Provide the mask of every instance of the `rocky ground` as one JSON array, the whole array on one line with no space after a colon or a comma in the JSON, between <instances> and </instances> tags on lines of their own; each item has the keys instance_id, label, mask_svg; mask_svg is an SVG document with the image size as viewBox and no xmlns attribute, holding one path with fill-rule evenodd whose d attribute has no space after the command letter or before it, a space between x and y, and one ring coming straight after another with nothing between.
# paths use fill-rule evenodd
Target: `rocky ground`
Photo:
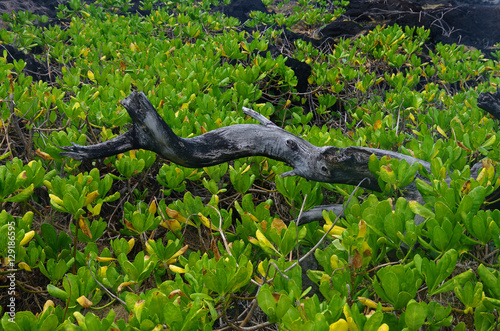
<instances>
[{"instance_id":1,"label":"rocky ground","mask_svg":"<svg viewBox=\"0 0 500 331\"><path fill-rule=\"evenodd\" d=\"M500 0L353 0L347 7L344 16L312 34L303 37L317 44L343 36L347 37L366 32L372 29L379 24L391 25L396 23L402 26L423 26L431 30L427 48L432 49L438 42L463 44L469 47L479 49L488 57L496 44L500 42ZM19 10L27 10L39 15L45 15L49 17L49 23L56 18L57 6L66 0L0 0L0 13L8 13ZM251 10L267 10L260 0L233 0L231 5L213 8L228 15L236 17L244 21ZM11 58L24 60L28 63L27 70L32 72L36 79L45 79L43 64L38 64L32 60L31 56L18 51L13 46L3 45L8 51ZM131 0L132 5L130 11L134 12L139 10L140 0ZM0 19L0 28L9 28L6 24L2 24ZM90 2L93 0L84 0Z\"/></svg>"},{"instance_id":2,"label":"rocky ground","mask_svg":"<svg viewBox=\"0 0 500 331\"><path fill-rule=\"evenodd\" d=\"M457 43L478 48L487 52L494 44L500 42L500 0L352 0L349 5L343 20L339 20L322 31L321 38L335 37L335 33L342 33L348 23L344 23L346 19L361 24L364 29L380 24L391 24L396 23L401 25L424 26L432 30L430 43ZM25 10L55 19L57 6L66 0L0 0L0 13L11 12L17 10ZM244 19L247 13L252 10L265 10L264 6L260 0L233 0L231 5L217 8L229 15ZM130 10L134 11L138 10L140 0L131 0L132 6ZM351 24L346 31L352 32Z\"/></svg>"}]
</instances>

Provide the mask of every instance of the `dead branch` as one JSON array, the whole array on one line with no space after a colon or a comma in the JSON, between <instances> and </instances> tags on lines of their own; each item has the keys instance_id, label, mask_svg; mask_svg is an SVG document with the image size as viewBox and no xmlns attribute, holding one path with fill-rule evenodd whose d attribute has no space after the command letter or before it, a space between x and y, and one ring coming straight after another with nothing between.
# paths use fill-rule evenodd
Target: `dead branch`
<instances>
[{"instance_id":1,"label":"dead branch","mask_svg":"<svg viewBox=\"0 0 500 331\"><path fill-rule=\"evenodd\" d=\"M61 147L64 151L60 154L79 160L101 158L118 154L134 149L144 149L153 151L162 157L185 167L198 168L210 166L249 156L262 156L285 162L294 169L280 175L283 176L300 176L312 181L356 185L362 181L362 187L376 191L380 190L377 177L368 168L369 157L373 154L379 158L386 156L400 160L406 160L410 165L416 162L430 172L430 163L401 153L372 148L352 146L343 148L331 146L318 147L299 137L277 126L259 113L247 108L243 108L244 113L257 120L261 124L239 124L220 128L192 138L184 138L177 136L157 112L143 92L133 92L121 102L132 118L133 126L129 131L108 141L88 146L77 145ZM500 116L500 93L482 93L478 99L478 106L495 116ZM319 219L323 209L339 212L343 209L339 206L320 206L304 213L302 222L309 222ZM406 187L404 195L408 200L416 200L423 204L423 200L414 182ZM480 162L471 168L472 177L476 177L482 166ZM425 179L417 173L417 177Z\"/></svg>"},{"instance_id":2,"label":"dead branch","mask_svg":"<svg viewBox=\"0 0 500 331\"><path fill-rule=\"evenodd\" d=\"M410 164L417 162L430 171L429 163L404 154L371 148L353 146L344 148L331 146L317 147L305 140L286 131L251 109L244 108L244 113L259 121L262 125L254 124L239 124L220 128L192 138L182 138L177 136L159 115L144 93L140 92L133 92L121 102L132 118L133 124L131 130L113 139L98 144L87 146L76 145L64 147L61 155L68 156L79 160L100 158L114 155L134 149L144 149L153 151L162 157L185 167L198 168L219 164L239 158L251 156L263 156L285 162L294 169L281 175L284 176L300 176L313 181L356 185L364 179L363 187L372 190L380 190L376 176L368 169L368 158L373 154L380 158L386 156L406 161ZM414 185L408 189L408 195L415 199L420 196Z\"/></svg>"}]
</instances>

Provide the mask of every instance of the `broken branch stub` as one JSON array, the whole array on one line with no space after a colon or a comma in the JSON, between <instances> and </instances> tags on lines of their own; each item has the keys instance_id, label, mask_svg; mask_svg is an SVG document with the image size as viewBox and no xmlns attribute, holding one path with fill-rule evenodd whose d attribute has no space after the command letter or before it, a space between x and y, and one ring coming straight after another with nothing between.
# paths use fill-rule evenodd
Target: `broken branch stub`
<instances>
[{"instance_id":1,"label":"broken branch stub","mask_svg":"<svg viewBox=\"0 0 500 331\"><path fill-rule=\"evenodd\" d=\"M332 146L318 147L301 138L277 126L260 114L248 108L244 108L244 113L259 121L262 124L238 124L220 128L192 138L179 138L157 112L143 92L133 92L121 102L131 117L133 122L131 130L108 141L88 146L77 145L62 147L64 151L60 154L79 160L100 158L114 155L134 149L144 149L152 151L164 158L185 167L198 168L215 165L247 156L262 156L285 162L294 169L281 175L284 176L300 176L313 181L356 185L365 178L369 179L361 185L371 190L380 190L376 176L367 168L370 155L374 154L379 158L386 156L399 159L404 159L410 164L418 162L430 171L430 163L399 153L371 148L353 146L344 148L339 148ZM420 196L414 187L415 192L409 192L411 196Z\"/></svg>"}]
</instances>

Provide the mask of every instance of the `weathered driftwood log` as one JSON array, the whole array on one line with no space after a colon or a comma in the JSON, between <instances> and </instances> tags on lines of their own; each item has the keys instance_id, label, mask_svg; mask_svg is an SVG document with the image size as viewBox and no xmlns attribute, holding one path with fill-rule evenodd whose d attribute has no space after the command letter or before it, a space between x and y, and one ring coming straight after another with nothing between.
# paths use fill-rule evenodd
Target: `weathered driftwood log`
<instances>
[{"instance_id":1,"label":"weathered driftwood log","mask_svg":"<svg viewBox=\"0 0 500 331\"><path fill-rule=\"evenodd\" d=\"M280 175L285 176L300 176L313 181L356 185L367 177L362 186L372 190L380 190L377 179L368 168L369 157L373 154L380 158L384 156L405 160L410 164L418 162L430 171L430 163L403 154L379 149L353 146L344 148L330 146L318 147L299 137L279 127L258 113L248 108L243 109L244 113L259 121L262 125L254 124L239 124L220 128L195 137L186 139L177 136L159 115L143 92L133 92L121 102L132 118L133 124L131 130L108 141L89 146L74 145L60 148L66 150L60 154L79 160L100 158L114 155L134 149L144 149L153 151L162 157L182 166L196 168L211 166L247 156L263 156L285 162L294 169Z\"/></svg>"},{"instance_id":2,"label":"weathered driftwood log","mask_svg":"<svg viewBox=\"0 0 500 331\"><path fill-rule=\"evenodd\" d=\"M60 154L80 160L101 158L114 155L134 149L144 149L153 151L162 157L185 167L199 168L219 164L239 158L251 156L263 156L285 162L294 169L280 176L300 176L313 181L357 185L364 179L362 187L376 191L380 190L377 178L368 168L369 157L374 154L379 158L386 156L400 160L404 159L410 164L419 163L430 173L430 163L401 153L371 148L353 146L344 148L329 146L318 147L299 137L279 127L258 113L248 108L243 109L244 113L259 121L262 125L254 124L238 124L217 129L195 137L186 139L177 136L159 115L144 93L140 92L133 92L121 102L132 118L133 126L129 131L108 141L89 146L76 145L61 147L65 151ZM500 93L495 94L482 94L478 101L481 107L488 111L500 113ZM405 198L424 202L414 183L405 188ZM481 165L475 165L472 171L475 178ZM320 215L317 208L313 213ZM490 111L486 107L492 107Z\"/></svg>"}]
</instances>

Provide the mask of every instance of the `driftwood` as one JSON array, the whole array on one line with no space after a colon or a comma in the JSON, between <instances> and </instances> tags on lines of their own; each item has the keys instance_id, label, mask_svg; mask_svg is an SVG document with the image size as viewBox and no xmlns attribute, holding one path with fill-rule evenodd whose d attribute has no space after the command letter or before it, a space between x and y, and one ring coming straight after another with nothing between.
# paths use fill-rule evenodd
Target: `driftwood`
<instances>
[{"instance_id":1,"label":"driftwood","mask_svg":"<svg viewBox=\"0 0 500 331\"><path fill-rule=\"evenodd\" d=\"M133 92L121 102L133 120L132 129L125 133L108 141L88 146L74 145L60 148L66 150L60 154L79 160L100 158L114 155L134 149L144 149L152 151L164 158L185 167L198 168L215 165L247 156L263 156L285 162L294 169L280 175L284 176L300 176L313 181L357 185L361 180L368 178L361 186L373 190L379 190L377 178L368 170L368 159L374 153L378 158L387 155L393 158L404 159L410 164L418 162L430 171L430 163L406 155L379 149L353 146L344 148L339 148L332 146L318 147L299 137L279 127L258 113L248 108L243 109L244 113L259 121L262 125L254 124L239 124L220 128L195 137L186 139L177 136L159 115L143 92Z\"/></svg>"},{"instance_id":2,"label":"driftwood","mask_svg":"<svg viewBox=\"0 0 500 331\"><path fill-rule=\"evenodd\" d=\"M417 161L430 173L430 163L401 153L371 148L353 146L344 148L329 146L318 147L299 137L279 127L258 113L245 107L242 111L262 124L238 124L220 128L195 137L186 139L177 136L159 115L144 93L140 92L133 92L121 102L132 118L133 126L129 131L108 141L88 146L77 145L61 147L64 151L60 154L79 160L101 158L118 154L134 149L143 149L153 151L162 157L185 167L199 168L219 164L239 158L251 156L263 156L285 162L294 169L280 175L283 176L300 176L312 181L356 185L363 181L361 186L370 190L379 191L378 179L368 168L369 157L374 154L379 158L385 156L406 161L411 165ZM478 101L485 110L500 114L500 93L495 94L482 94ZM423 201L414 183L405 188L405 197L410 200ZM480 164L473 167L473 177L477 176ZM327 207L322 206L310 212L315 213Z\"/></svg>"}]
</instances>

